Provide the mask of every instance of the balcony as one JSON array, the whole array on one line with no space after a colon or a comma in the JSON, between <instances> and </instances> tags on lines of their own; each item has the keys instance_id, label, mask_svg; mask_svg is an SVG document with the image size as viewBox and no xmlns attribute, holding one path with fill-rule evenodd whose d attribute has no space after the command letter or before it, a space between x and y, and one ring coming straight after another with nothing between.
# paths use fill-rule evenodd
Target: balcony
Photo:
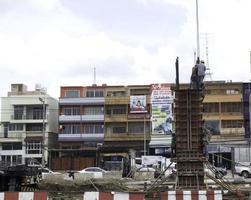
<instances>
[{"instance_id":1,"label":"balcony","mask_svg":"<svg viewBox=\"0 0 251 200\"><path fill-rule=\"evenodd\" d=\"M76 122L80 121L89 122L103 122L104 120L104 115L60 115L59 118L59 122Z\"/></svg>"},{"instance_id":2,"label":"balcony","mask_svg":"<svg viewBox=\"0 0 251 200\"><path fill-rule=\"evenodd\" d=\"M206 95L203 101L203 103L207 103L222 102L242 102L242 94L221 94L217 95L218 94L214 95Z\"/></svg>"},{"instance_id":3,"label":"balcony","mask_svg":"<svg viewBox=\"0 0 251 200\"><path fill-rule=\"evenodd\" d=\"M227 135L231 136L229 135L235 136L239 136L237 135L241 136L244 135L244 128L222 128L221 131L221 135Z\"/></svg>"},{"instance_id":4,"label":"balcony","mask_svg":"<svg viewBox=\"0 0 251 200\"><path fill-rule=\"evenodd\" d=\"M120 140L128 141L132 141L139 140L143 141L144 139L144 134L142 133L106 133L105 136L105 140L108 141L122 141ZM146 140L150 140L150 133L146 133Z\"/></svg>"},{"instance_id":5,"label":"balcony","mask_svg":"<svg viewBox=\"0 0 251 200\"><path fill-rule=\"evenodd\" d=\"M126 122L127 120L127 114L120 114L114 115L116 114L111 115L107 114L106 116L105 114L105 122Z\"/></svg>"},{"instance_id":6,"label":"balcony","mask_svg":"<svg viewBox=\"0 0 251 200\"><path fill-rule=\"evenodd\" d=\"M104 97L99 97L95 98L91 97L92 98L85 97L83 98L59 98L59 105L103 105L104 103Z\"/></svg>"},{"instance_id":7,"label":"balcony","mask_svg":"<svg viewBox=\"0 0 251 200\"><path fill-rule=\"evenodd\" d=\"M1 156L7 155L5 156L18 155L24 155L25 154L25 150L1 150Z\"/></svg>"},{"instance_id":8,"label":"balcony","mask_svg":"<svg viewBox=\"0 0 251 200\"><path fill-rule=\"evenodd\" d=\"M43 117L41 112L41 115L37 113L38 114L34 114L28 113L29 114L15 115L11 115L11 122L16 123L20 122L21 123L42 123L43 121ZM47 122L48 116L47 114L45 117L45 122Z\"/></svg>"},{"instance_id":9,"label":"balcony","mask_svg":"<svg viewBox=\"0 0 251 200\"><path fill-rule=\"evenodd\" d=\"M130 104L130 96L106 96L105 99L105 104L108 105L119 105ZM146 103L149 104L150 104L151 101L150 96L151 95L146 95Z\"/></svg>"},{"instance_id":10,"label":"balcony","mask_svg":"<svg viewBox=\"0 0 251 200\"><path fill-rule=\"evenodd\" d=\"M76 134L59 134L58 137L58 141L62 142L63 141L85 141L87 142L92 141L97 142L95 141L100 142L102 142L104 138L104 134L102 133L91 134L89 133L80 133Z\"/></svg>"}]
</instances>

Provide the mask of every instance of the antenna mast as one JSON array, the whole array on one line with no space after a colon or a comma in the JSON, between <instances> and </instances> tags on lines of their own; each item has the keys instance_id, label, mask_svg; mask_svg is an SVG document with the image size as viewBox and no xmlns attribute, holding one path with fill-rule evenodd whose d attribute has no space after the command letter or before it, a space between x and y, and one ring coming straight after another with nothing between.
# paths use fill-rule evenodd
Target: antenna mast
<instances>
[{"instance_id":1,"label":"antenna mast","mask_svg":"<svg viewBox=\"0 0 251 200\"><path fill-rule=\"evenodd\" d=\"M94 84L96 84L96 68L94 66Z\"/></svg>"},{"instance_id":2,"label":"antenna mast","mask_svg":"<svg viewBox=\"0 0 251 200\"><path fill-rule=\"evenodd\" d=\"M199 32L199 20L198 5L198 0L196 0L196 21L197 35L197 61L200 62L200 47Z\"/></svg>"}]
</instances>

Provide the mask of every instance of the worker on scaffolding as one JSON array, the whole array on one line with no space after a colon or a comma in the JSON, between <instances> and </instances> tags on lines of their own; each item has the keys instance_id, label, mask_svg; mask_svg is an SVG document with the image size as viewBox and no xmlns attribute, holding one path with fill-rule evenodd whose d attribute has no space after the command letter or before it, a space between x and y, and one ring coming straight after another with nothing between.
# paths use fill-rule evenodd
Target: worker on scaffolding
<instances>
[{"instance_id":1,"label":"worker on scaffolding","mask_svg":"<svg viewBox=\"0 0 251 200\"><path fill-rule=\"evenodd\" d=\"M190 85L191 89L203 89L204 85L203 82L205 75L206 70L206 66L204 65L204 61L199 61L199 58L196 62L195 66L192 69L191 81Z\"/></svg>"}]
</instances>

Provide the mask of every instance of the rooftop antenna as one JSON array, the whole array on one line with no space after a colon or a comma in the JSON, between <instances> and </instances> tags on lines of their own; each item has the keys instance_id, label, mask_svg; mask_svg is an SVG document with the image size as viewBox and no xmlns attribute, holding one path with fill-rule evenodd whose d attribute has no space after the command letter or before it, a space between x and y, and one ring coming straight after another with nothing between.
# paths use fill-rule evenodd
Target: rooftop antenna
<instances>
[{"instance_id":1,"label":"rooftop antenna","mask_svg":"<svg viewBox=\"0 0 251 200\"><path fill-rule=\"evenodd\" d=\"M96 84L96 68L94 66L94 84Z\"/></svg>"},{"instance_id":2,"label":"rooftop antenna","mask_svg":"<svg viewBox=\"0 0 251 200\"><path fill-rule=\"evenodd\" d=\"M205 36L206 44L205 43L206 47L205 45L206 51L206 67L207 65L206 71L207 69L206 76L208 76L212 82L212 74L210 70L209 61L209 54L208 39L208 35L206 32Z\"/></svg>"},{"instance_id":3,"label":"rooftop antenna","mask_svg":"<svg viewBox=\"0 0 251 200\"><path fill-rule=\"evenodd\" d=\"M197 61L199 64L200 60L200 48L199 33L199 20L198 5L198 0L196 0L196 21L197 35Z\"/></svg>"},{"instance_id":4,"label":"rooftop antenna","mask_svg":"<svg viewBox=\"0 0 251 200\"><path fill-rule=\"evenodd\" d=\"M196 59L197 61L196 56L196 49L194 49L194 64L196 64Z\"/></svg>"}]
</instances>

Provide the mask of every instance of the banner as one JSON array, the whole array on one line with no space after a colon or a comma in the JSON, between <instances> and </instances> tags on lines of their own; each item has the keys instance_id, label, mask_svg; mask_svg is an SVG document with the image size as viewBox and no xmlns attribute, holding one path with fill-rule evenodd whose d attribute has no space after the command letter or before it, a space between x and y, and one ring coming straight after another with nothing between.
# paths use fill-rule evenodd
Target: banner
<instances>
[{"instance_id":1,"label":"banner","mask_svg":"<svg viewBox=\"0 0 251 200\"><path fill-rule=\"evenodd\" d=\"M151 99L152 111L152 134L171 134L172 132L172 125L173 115L172 110L173 98L170 84L153 84L152 87Z\"/></svg>"},{"instance_id":2,"label":"banner","mask_svg":"<svg viewBox=\"0 0 251 200\"><path fill-rule=\"evenodd\" d=\"M130 96L130 113L147 113L146 102L146 96L142 95L138 96Z\"/></svg>"}]
</instances>

